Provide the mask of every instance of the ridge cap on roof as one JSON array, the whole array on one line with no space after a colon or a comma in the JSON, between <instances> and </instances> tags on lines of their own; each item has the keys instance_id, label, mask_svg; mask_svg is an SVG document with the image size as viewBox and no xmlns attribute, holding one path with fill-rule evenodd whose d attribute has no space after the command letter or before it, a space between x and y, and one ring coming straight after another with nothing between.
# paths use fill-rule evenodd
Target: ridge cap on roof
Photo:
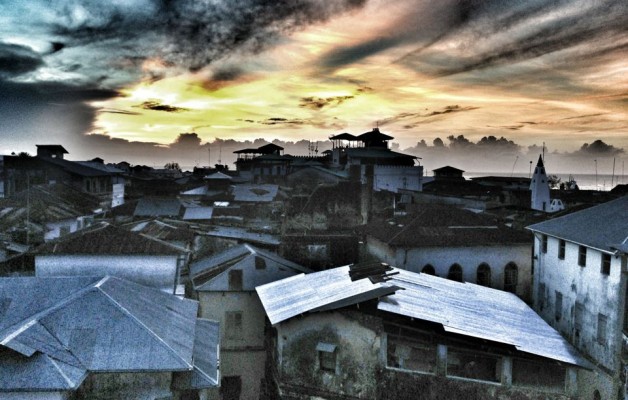
<instances>
[{"instance_id":1,"label":"ridge cap on roof","mask_svg":"<svg viewBox=\"0 0 628 400\"><path fill-rule=\"evenodd\" d=\"M159 343L164 345L169 352L173 354L187 366L186 370L191 371L194 367L192 358L189 362L187 361L160 336L158 335L137 317L115 299L112 295L102 288L102 284L104 284L110 279L116 280L125 284L130 283L128 281L111 276L108 276L104 278L96 288L111 302L133 321L148 332ZM196 323L194 326L194 332L196 332Z\"/></svg>"}]
</instances>

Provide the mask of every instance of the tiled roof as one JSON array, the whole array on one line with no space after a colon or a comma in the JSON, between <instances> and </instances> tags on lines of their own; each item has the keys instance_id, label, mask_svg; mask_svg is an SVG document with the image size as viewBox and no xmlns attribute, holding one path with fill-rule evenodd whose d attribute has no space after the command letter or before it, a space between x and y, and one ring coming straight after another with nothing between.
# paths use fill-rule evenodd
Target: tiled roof
<instances>
[{"instance_id":1,"label":"tiled roof","mask_svg":"<svg viewBox=\"0 0 628 400\"><path fill-rule=\"evenodd\" d=\"M514 294L472 284L456 282L429 275L394 269L399 274L390 276L388 281L374 283L368 278L351 280L349 265L319 272L299 275L257 287L257 291L270 322L274 325L304 313L338 309L370 300L377 300L379 310L411 318L438 323L447 332L513 346L520 351L570 364L591 368L591 364L587 361L555 330Z\"/></svg>"},{"instance_id":2,"label":"tiled roof","mask_svg":"<svg viewBox=\"0 0 628 400\"><path fill-rule=\"evenodd\" d=\"M472 246L487 246L509 244L532 243L532 237L527 233L507 227L495 218L450 206L431 204L421 205L421 210L415 214L387 220L376 220L368 224L365 229L366 234L395 247L423 247L446 246L450 247L459 246L465 247Z\"/></svg>"},{"instance_id":3,"label":"tiled roof","mask_svg":"<svg viewBox=\"0 0 628 400\"><path fill-rule=\"evenodd\" d=\"M67 255L71 254L96 255L176 255L182 251L158 241L124 229L103 223L86 229L75 232L44 244L35 251L39 254L60 254Z\"/></svg>"},{"instance_id":4,"label":"tiled roof","mask_svg":"<svg viewBox=\"0 0 628 400\"><path fill-rule=\"evenodd\" d=\"M531 231L538 232L607 252L612 252L620 245L628 240L628 195L617 199L579 211L526 227Z\"/></svg>"},{"instance_id":5,"label":"tiled roof","mask_svg":"<svg viewBox=\"0 0 628 400\"><path fill-rule=\"evenodd\" d=\"M0 391L71 390L78 388L87 374L93 372L141 372L194 371L196 352L216 351L216 348L195 349L198 302L184 299L113 277L97 278L77 277L72 278L7 278L0 280L0 354ZM205 375L215 376L217 366L211 363L211 356L202 356L207 362L202 365ZM215 382L204 387L216 386Z\"/></svg>"}]
</instances>

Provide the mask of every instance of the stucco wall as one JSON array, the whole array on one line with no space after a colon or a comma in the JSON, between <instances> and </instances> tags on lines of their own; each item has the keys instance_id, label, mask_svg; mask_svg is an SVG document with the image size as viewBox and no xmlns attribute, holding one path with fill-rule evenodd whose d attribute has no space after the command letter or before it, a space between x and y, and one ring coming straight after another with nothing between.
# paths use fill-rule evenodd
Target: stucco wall
<instances>
[{"instance_id":1,"label":"stucco wall","mask_svg":"<svg viewBox=\"0 0 628 400\"><path fill-rule=\"evenodd\" d=\"M126 279L147 286L158 288L173 294L177 270L177 256L156 256L144 255L140 256L70 255L35 255L35 272L37 277L70 276L101 276L110 275Z\"/></svg>"},{"instance_id":2,"label":"stucco wall","mask_svg":"<svg viewBox=\"0 0 628 400\"><path fill-rule=\"evenodd\" d=\"M477 269L481 263L487 263L491 270L491 287L500 290L504 290L504 268L510 262L514 262L518 268L518 281L516 294L525 301L530 301L532 280L531 269L531 262L532 246L528 244L507 246L450 247L432 247L416 248L407 250L401 249L394 249L379 240L369 237L367 241L368 251L373 255L393 266L415 272L421 272L424 266L428 264L433 266L437 276L446 277L452 264L457 263L463 268L463 280L467 282L476 283Z\"/></svg>"},{"instance_id":3,"label":"stucco wall","mask_svg":"<svg viewBox=\"0 0 628 400\"><path fill-rule=\"evenodd\" d=\"M265 313L256 292L199 292L198 296L200 304L200 317L219 321L221 330L220 367L221 377L234 376L241 376L242 383L241 399L257 399L259 396L260 382L264 375L264 371L266 356L264 345L265 333L264 329L265 323ZM242 328L237 332L229 331L225 319L225 312L242 311ZM210 398L215 399L220 398L217 390L211 390Z\"/></svg>"},{"instance_id":4,"label":"stucco wall","mask_svg":"<svg viewBox=\"0 0 628 400\"><path fill-rule=\"evenodd\" d=\"M546 254L540 251L542 237L538 234L535 243L535 254L537 258L535 266L534 308L544 319L581 351L593 359L600 368L592 373L580 371L578 376L580 393L584 398L593 398L593 390L599 390L604 398L615 398L619 389L620 356L622 349L622 332L625 285L625 280L622 276L624 258L611 256L610 275L601 274L601 252L588 247L585 267L578 265L578 244L565 242L565 256L563 260L558 258L559 242L558 238L548 237ZM598 317L600 313L607 317L606 342L597 343ZM580 332L576 335L575 318L576 302L581 303L584 309ZM562 306L557 319L556 292L562 294Z\"/></svg>"}]
</instances>

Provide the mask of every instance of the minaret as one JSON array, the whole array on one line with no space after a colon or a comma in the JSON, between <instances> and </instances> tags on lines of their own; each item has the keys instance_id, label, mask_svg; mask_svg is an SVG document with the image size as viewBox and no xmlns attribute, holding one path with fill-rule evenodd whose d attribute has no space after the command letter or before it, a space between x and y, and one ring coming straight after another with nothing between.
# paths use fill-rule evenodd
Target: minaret
<instances>
[{"instance_id":1,"label":"minaret","mask_svg":"<svg viewBox=\"0 0 628 400\"><path fill-rule=\"evenodd\" d=\"M530 184L531 196L531 208L536 210L545 211L549 211L550 199L550 191L548 181L543 162L542 156L540 155Z\"/></svg>"}]
</instances>

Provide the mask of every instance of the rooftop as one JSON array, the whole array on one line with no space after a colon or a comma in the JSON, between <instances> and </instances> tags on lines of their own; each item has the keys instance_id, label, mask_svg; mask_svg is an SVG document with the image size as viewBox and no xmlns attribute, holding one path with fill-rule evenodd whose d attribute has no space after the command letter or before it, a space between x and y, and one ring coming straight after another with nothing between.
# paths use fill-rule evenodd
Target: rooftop
<instances>
[{"instance_id":1,"label":"rooftop","mask_svg":"<svg viewBox=\"0 0 628 400\"><path fill-rule=\"evenodd\" d=\"M352 280L350 265L309 274L302 274L258 287L256 289L271 324L275 325L301 314L337 309L371 300L376 301L378 310L411 318L437 323L447 332L513 346L520 351L570 364L591 368L591 364L580 356L578 352L555 330L514 294L472 284L456 282L425 274L415 273L394 268L384 281L372 281L368 278Z\"/></svg>"},{"instance_id":2,"label":"rooftop","mask_svg":"<svg viewBox=\"0 0 628 400\"><path fill-rule=\"evenodd\" d=\"M391 246L400 247L469 246L515 244L528 244L532 242L531 236L525 232L519 231L506 226L494 217L458 208L453 206L433 204L422 204L420 210L414 214L387 220L374 220L366 226L365 233Z\"/></svg>"},{"instance_id":3,"label":"rooftop","mask_svg":"<svg viewBox=\"0 0 628 400\"><path fill-rule=\"evenodd\" d=\"M55 254L112 255L175 255L180 254L181 250L157 240L146 237L138 233L129 231L106 223L102 223L86 229L80 230L47 243L41 246L35 251L39 254Z\"/></svg>"},{"instance_id":4,"label":"rooftop","mask_svg":"<svg viewBox=\"0 0 628 400\"><path fill-rule=\"evenodd\" d=\"M532 225L526 228L532 231L541 233L611 253L627 243L628 239L628 195L620 198L589 208Z\"/></svg>"},{"instance_id":5,"label":"rooftop","mask_svg":"<svg viewBox=\"0 0 628 400\"><path fill-rule=\"evenodd\" d=\"M99 278L76 277L72 278L5 278L0 281L0 310L3 316L0 322L0 391L73 390L78 388L89 372L156 372L179 371L206 379L198 384L205 388L218 385L217 362L196 363L196 360L211 360L211 352L217 353L218 343L217 323L208 321L197 324L198 302L181 298L123 280L111 277ZM208 346L204 348L197 347L196 335L204 335Z\"/></svg>"}]
</instances>

